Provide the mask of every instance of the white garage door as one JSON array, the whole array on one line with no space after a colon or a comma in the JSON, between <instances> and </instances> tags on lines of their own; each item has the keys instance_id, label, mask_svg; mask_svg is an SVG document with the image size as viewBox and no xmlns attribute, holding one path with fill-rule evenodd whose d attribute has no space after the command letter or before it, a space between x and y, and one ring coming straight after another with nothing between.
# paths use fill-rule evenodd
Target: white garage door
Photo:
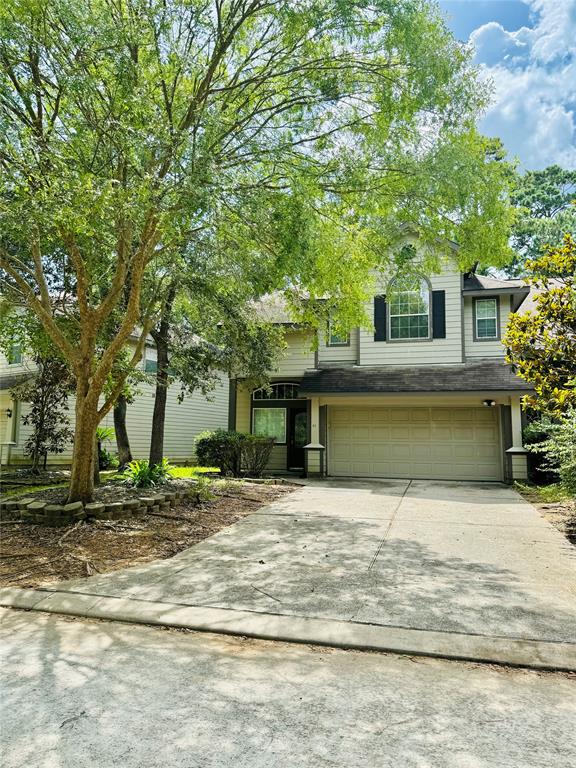
<instances>
[{"instance_id":1,"label":"white garage door","mask_svg":"<svg viewBox=\"0 0 576 768\"><path fill-rule=\"evenodd\" d=\"M336 476L386 477L461 480L502 480L502 474L498 414L496 408L424 407L397 408L345 407L328 407L328 462L329 474Z\"/></svg>"}]
</instances>

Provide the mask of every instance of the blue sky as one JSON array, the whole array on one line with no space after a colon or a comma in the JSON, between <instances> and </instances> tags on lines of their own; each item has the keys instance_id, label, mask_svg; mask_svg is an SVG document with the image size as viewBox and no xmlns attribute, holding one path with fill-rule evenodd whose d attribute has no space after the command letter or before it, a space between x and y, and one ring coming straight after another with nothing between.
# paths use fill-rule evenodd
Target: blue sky
<instances>
[{"instance_id":1,"label":"blue sky","mask_svg":"<svg viewBox=\"0 0 576 768\"><path fill-rule=\"evenodd\" d=\"M576 0L438 0L451 28L459 39L469 42L475 52L475 60L482 76L493 84L493 99L479 127L485 134L502 138L510 156L519 158L523 169L539 169L555 163L576 170Z\"/></svg>"}]
</instances>

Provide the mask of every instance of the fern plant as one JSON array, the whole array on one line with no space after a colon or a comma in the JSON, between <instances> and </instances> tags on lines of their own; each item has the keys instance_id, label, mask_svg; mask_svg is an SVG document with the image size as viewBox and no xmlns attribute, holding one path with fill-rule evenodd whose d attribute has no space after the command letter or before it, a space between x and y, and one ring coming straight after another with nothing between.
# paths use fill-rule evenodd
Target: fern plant
<instances>
[{"instance_id":1,"label":"fern plant","mask_svg":"<svg viewBox=\"0 0 576 768\"><path fill-rule=\"evenodd\" d=\"M135 460L129 463L122 476L126 483L131 486L137 488L145 488L160 485L166 482L170 476L170 472L172 468L167 459L163 458L161 463L152 465L146 460Z\"/></svg>"}]
</instances>

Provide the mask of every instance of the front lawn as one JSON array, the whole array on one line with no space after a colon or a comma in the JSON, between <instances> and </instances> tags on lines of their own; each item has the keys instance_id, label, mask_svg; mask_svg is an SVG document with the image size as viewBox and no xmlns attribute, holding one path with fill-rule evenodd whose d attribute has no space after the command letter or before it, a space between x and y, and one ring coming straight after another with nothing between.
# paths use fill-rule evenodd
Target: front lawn
<instances>
[{"instance_id":1,"label":"front lawn","mask_svg":"<svg viewBox=\"0 0 576 768\"><path fill-rule=\"evenodd\" d=\"M193 478L203 474L220 474L220 469L216 467L193 466L189 467L185 466L181 467L177 466L170 469L170 474L176 478Z\"/></svg>"}]
</instances>

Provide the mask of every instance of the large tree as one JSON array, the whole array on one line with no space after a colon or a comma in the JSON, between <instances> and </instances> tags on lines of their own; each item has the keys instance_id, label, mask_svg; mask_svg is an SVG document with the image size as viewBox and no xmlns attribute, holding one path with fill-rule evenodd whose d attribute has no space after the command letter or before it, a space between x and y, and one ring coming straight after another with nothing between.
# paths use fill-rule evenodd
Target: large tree
<instances>
[{"instance_id":1,"label":"large tree","mask_svg":"<svg viewBox=\"0 0 576 768\"><path fill-rule=\"evenodd\" d=\"M534 386L535 394L525 397L526 404L539 411L555 415L559 415L576 406L576 242L570 235L566 235L562 246L548 249L539 258L527 262L526 266L529 271L528 281L532 288L535 306L528 312L512 314L503 342L508 350L508 359L515 367L519 375Z\"/></svg>"},{"instance_id":2,"label":"large tree","mask_svg":"<svg viewBox=\"0 0 576 768\"><path fill-rule=\"evenodd\" d=\"M547 246L558 247L562 245L565 234L569 233L576 239L576 170L570 170L554 165L539 171L528 171L518 177L512 192L512 200L518 208L518 215L512 230L512 245L516 253L512 263L505 268L512 277L526 273L526 262L538 258Z\"/></svg>"},{"instance_id":3,"label":"large tree","mask_svg":"<svg viewBox=\"0 0 576 768\"><path fill-rule=\"evenodd\" d=\"M355 311L369 270L380 263L392 230L405 223L416 225L424 242L435 243L440 236L461 241L461 260L469 264L488 250L497 261L503 259L508 218L502 165L489 158L489 145L474 132L474 118L486 101L469 66L469 52L454 41L438 13L423 0L302 0L3 0L0 10L0 213L2 218L0 268L3 289L37 316L72 371L76 382L74 451L69 499L90 499L95 428L116 401L130 366L135 366L166 297L166 286L200 233L220 231L220 240L239 241L235 278L242 282L248 257L258 265L266 287L302 286L312 295L333 295L348 320ZM116 365L136 327L140 333L128 367Z\"/></svg>"}]
</instances>

